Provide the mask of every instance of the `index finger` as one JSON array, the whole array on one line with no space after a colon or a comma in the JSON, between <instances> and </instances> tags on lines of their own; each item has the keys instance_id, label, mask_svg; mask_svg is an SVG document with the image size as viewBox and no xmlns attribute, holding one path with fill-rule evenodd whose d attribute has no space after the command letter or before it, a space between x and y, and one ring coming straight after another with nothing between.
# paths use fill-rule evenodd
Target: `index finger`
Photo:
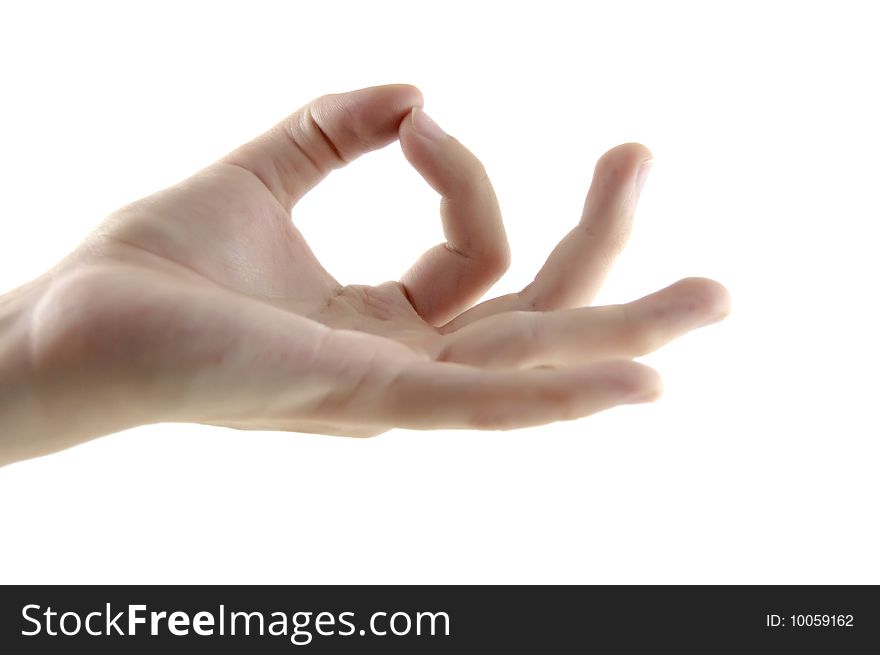
<instances>
[{"instance_id":1,"label":"index finger","mask_svg":"<svg viewBox=\"0 0 880 655\"><path fill-rule=\"evenodd\" d=\"M416 311L429 323L438 325L472 305L508 269L510 254L496 195L481 162L457 140L444 132L420 108L414 108L409 116L400 123L399 138L404 154L412 165L441 196L441 218L446 242L429 249L403 276L401 281Z\"/></svg>"}]
</instances>

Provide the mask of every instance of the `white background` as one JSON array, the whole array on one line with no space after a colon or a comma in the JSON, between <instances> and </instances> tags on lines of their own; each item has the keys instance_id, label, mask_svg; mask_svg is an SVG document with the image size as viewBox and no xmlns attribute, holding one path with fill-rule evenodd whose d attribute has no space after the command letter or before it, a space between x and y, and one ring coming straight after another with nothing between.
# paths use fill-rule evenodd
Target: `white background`
<instances>
[{"instance_id":1,"label":"white background","mask_svg":"<svg viewBox=\"0 0 880 655\"><path fill-rule=\"evenodd\" d=\"M370 441L168 424L146 427L0 470L0 582L361 582L880 583L878 512L877 338L878 130L877 66L880 52L870 3L721 3L547 2L536 3L298 2L179 3L16 3L0 9L0 181L0 292L13 288L46 270L111 210L194 172L319 94L390 82L416 83L426 95L426 111L483 159L500 197L515 260L498 293L526 284L557 240L577 221L595 159L618 142L643 141L656 155L632 240L599 301L625 302L691 274L717 278L731 289L735 310L727 322L687 337L645 360L665 375L666 395L655 405L620 408L589 419L508 433L396 431ZM296 220L327 267L341 282L377 282L398 276L424 248L440 240L437 199L393 145L335 173L295 209Z\"/></svg>"}]
</instances>

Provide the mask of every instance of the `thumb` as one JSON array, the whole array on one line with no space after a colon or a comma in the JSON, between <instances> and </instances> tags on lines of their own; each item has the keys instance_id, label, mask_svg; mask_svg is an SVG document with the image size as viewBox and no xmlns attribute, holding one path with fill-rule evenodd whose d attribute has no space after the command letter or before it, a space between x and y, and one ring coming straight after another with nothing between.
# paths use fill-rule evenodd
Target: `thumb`
<instances>
[{"instance_id":1,"label":"thumb","mask_svg":"<svg viewBox=\"0 0 880 655\"><path fill-rule=\"evenodd\" d=\"M422 93L412 85L394 84L364 88L346 93L324 95L307 104L263 134L222 158L221 162L237 165L251 172L259 178L285 208L289 209L333 170L346 165L365 153L385 146L396 139L400 123L413 107L423 105Z\"/></svg>"}]
</instances>

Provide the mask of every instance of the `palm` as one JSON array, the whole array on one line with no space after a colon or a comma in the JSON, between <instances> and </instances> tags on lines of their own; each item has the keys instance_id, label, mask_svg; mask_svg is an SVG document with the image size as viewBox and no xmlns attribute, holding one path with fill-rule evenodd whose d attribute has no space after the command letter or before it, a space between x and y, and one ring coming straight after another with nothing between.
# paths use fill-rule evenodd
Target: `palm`
<instances>
[{"instance_id":1,"label":"palm","mask_svg":"<svg viewBox=\"0 0 880 655\"><path fill-rule=\"evenodd\" d=\"M99 320L93 339L104 354L118 338L122 349L148 342L151 356L141 376L174 380L161 389L170 420L193 420L246 428L273 428L341 434L375 434L395 425L414 427L514 427L587 414L618 403L643 400L656 392L653 374L628 360L725 311L726 296L716 283L690 279L624 307L566 309L587 303L597 290L617 249L626 237L638 192L633 187L639 163L647 157L644 147L628 144L608 153L596 170L601 182L590 190L581 223L565 237L531 285L522 291L470 307L505 271L509 255L496 199L479 161L453 138L427 135L408 114L413 102L412 87L379 87L316 101L268 133L182 183L120 210L95 237L89 256L97 255L102 272L75 301L79 307L100 304L90 315L112 314L112 321ZM342 286L321 266L290 219L289 208L331 170L399 136L406 157L443 197L442 218L448 242L426 252L400 280L375 286ZM107 323L113 325L111 336L101 332ZM124 276L128 293L118 292Z\"/></svg>"},{"instance_id":2,"label":"palm","mask_svg":"<svg viewBox=\"0 0 880 655\"><path fill-rule=\"evenodd\" d=\"M163 258L172 264L195 272L211 283L319 322L332 328L357 330L401 341L418 351L429 353L440 337L438 329L424 321L414 309L400 283L388 283L378 286L352 285L344 288L320 265L285 210L271 193L253 174L238 166L219 164L206 169L183 185L167 190L124 210L118 228L111 231L112 239L124 246L132 246Z\"/></svg>"}]
</instances>

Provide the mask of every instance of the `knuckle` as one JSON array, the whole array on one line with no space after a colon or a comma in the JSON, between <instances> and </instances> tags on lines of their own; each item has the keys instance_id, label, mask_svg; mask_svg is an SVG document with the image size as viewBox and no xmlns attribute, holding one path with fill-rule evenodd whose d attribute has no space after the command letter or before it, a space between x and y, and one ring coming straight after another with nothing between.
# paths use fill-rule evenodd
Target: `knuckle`
<instances>
[{"instance_id":1,"label":"knuckle","mask_svg":"<svg viewBox=\"0 0 880 655\"><path fill-rule=\"evenodd\" d=\"M475 158L474 161L471 173L472 178L477 186L491 186L491 182L487 171L483 163Z\"/></svg>"},{"instance_id":2,"label":"knuckle","mask_svg":"<svg viewBox=\"0 0 880 655\"><path fill-rule=\"evenodd\" d=\"M482 262L487 272L493 279L497 279L508 270L511 262L511 257L509 248L506 242L495 245L489 249L485 250L481 257Z\"/></svg>"},{"instance_id":3,"label":"knuckle","mask_svg":"<svg viewBox=\"0 0 880 655\"><path fill-rule=\"evenodd\" d=\"M455 176L455 185L460 193L472 194L477 193L484 193L487 188L492 190L492 185L487 171L483 164L471 154L468 161L461 161Z\"/></svg>"}]
</instances>

